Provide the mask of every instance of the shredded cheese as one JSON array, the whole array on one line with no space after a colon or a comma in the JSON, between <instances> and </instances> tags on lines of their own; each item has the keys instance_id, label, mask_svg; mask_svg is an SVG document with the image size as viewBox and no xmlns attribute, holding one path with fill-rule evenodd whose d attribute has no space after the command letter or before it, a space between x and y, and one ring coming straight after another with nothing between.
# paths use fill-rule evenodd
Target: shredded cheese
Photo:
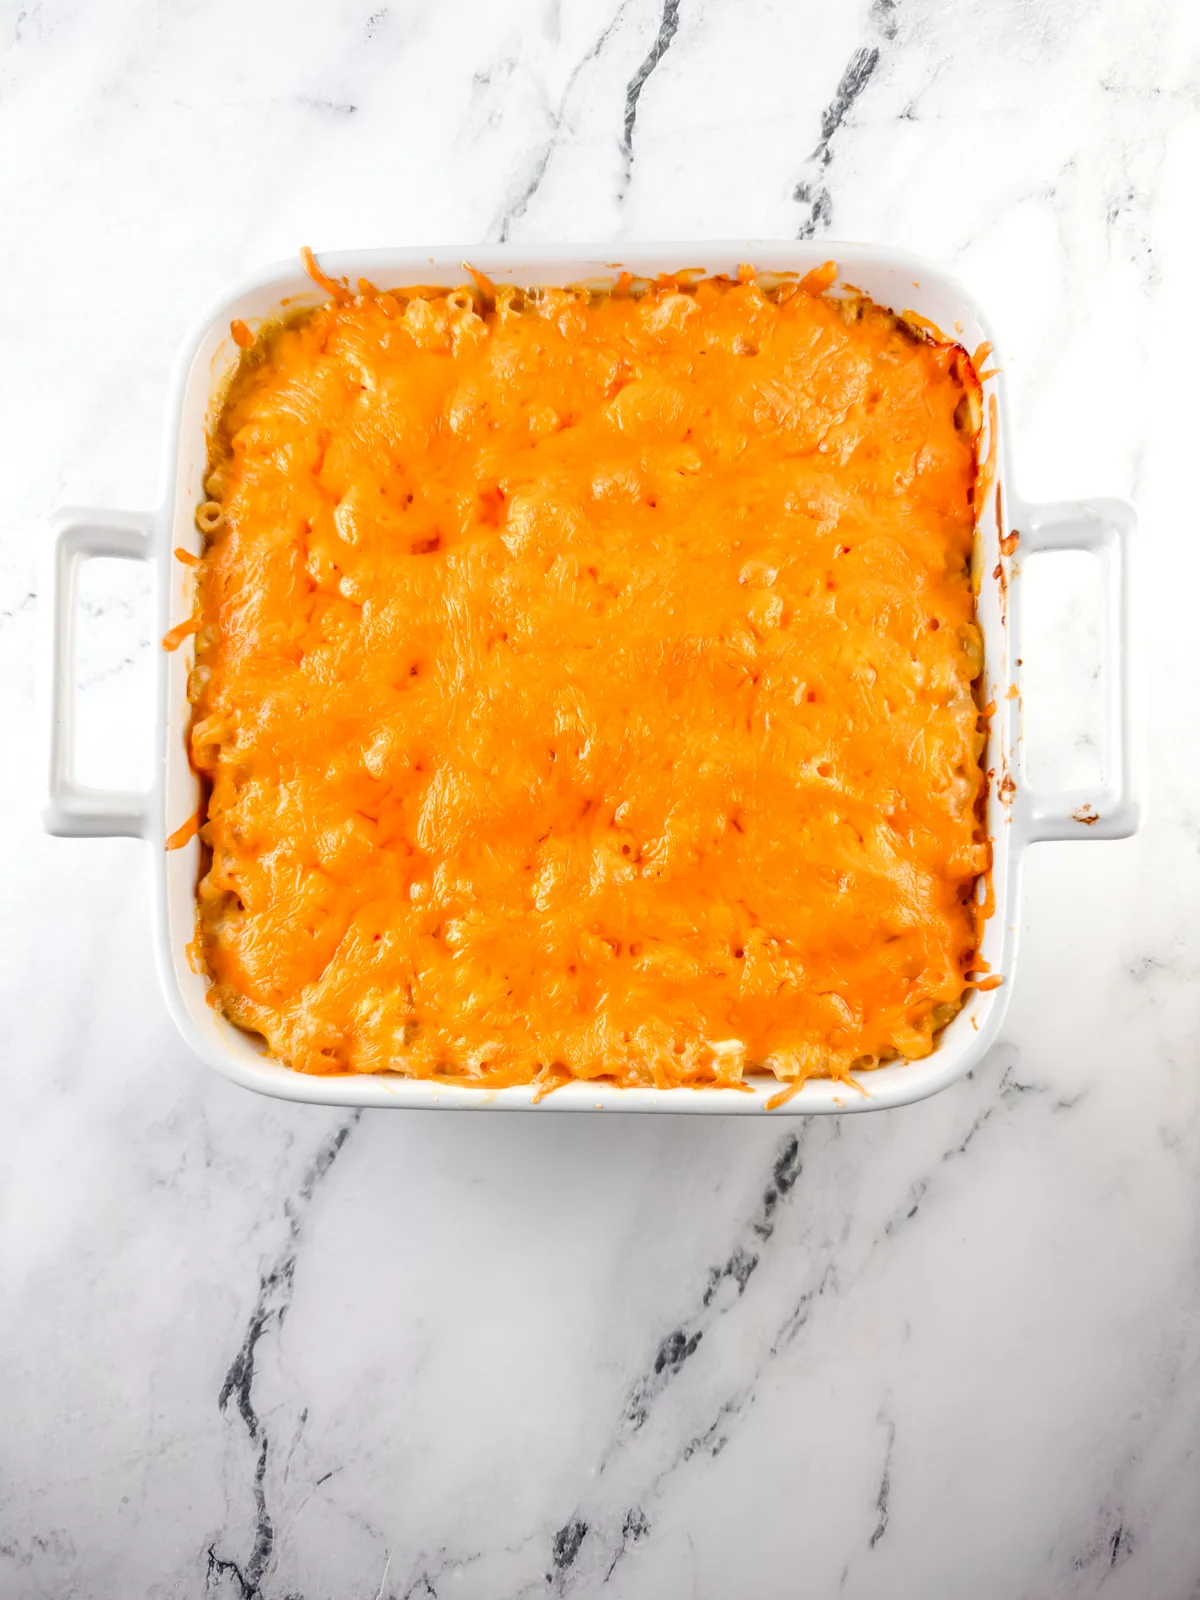
<instances>
[{"instance_id":1,"label":"shredded cheese","mask_svg":"<svg viewBox=\"0 0 1200 1600\"><path fill-rule=\"evenodd\" d=\"M626 277L612 294L495 285L479 274L457 291L349 288L321 275L332 302L258 336L244 357L213 437L206 493L217 509L199 568L196 617L168 639L198 628L190 753L208 788L197 934L216 1006L301 1072L391 1072L493 1085L607 1077L623 1084L740 1083L756 1067L787 1084L928 1052L978 970L976 881L988 869L975 681L983 660L970 583L980 388L966 353L863 301L836 302L825 271L767 293L747 267L735 281L666 278L640 292Z\"/></svg>"}]
</instances>

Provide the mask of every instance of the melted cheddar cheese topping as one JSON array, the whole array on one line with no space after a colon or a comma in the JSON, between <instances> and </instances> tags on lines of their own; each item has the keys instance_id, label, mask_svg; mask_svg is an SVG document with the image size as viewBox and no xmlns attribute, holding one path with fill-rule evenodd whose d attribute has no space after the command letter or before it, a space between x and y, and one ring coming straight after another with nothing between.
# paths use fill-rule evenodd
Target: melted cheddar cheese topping
<instances>
[{"instance_id":1,"label":"melted cheddar cheese topping","mask_svg":"<svg viewBox=\"0 0 1200 1600\"><path fill-rule=\"evenodd\" d=\"M217 1006L301 1072L394 1072L492 1085L604 1077L625 1084L735 1083L756 1067L791 1082L927 1052L964 997L977 945L976 879L988 868L975 681L983 659L970 579L979 386L964 351L911 329L871 303L823 297L824 277L766 291L746 272L740 281L663 279L639 293L498 289L337 292L328 304L250 341L212 437L197 597L191 755L208 793L197 936Z\"/></svg>"}]
</instances>

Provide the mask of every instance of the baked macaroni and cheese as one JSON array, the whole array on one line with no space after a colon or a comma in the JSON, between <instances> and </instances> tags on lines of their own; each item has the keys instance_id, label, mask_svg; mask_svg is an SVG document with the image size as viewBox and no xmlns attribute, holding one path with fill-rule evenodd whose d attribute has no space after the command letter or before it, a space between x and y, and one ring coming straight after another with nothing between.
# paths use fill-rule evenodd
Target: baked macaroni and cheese
<instances>
[{"instance_id":1,"label":"baked macaroni and cheese","mask_svg":"<svg viewBox=\"0 0 1200 1600\"><path fill-rule=\"evenodd\" d=\"M197 944L217 1007L300 1072L401 1074L488 1085L604 1078L625 1085L739 1084L756 1069L788 1083L929 1052L973 980L978 942L977 881L990 864L982 816L982 720L973 689L983 661L971 580L980 385L966 352L866 301L827 296L833 268L798 282L758 281L747 267L735 281L682 275L594 290L490 285L383 291L324 282L329 302L254 335L233 325L244 352L211 438L196 605L191 757L205 784Z\"/></svg>"}]
</instances>

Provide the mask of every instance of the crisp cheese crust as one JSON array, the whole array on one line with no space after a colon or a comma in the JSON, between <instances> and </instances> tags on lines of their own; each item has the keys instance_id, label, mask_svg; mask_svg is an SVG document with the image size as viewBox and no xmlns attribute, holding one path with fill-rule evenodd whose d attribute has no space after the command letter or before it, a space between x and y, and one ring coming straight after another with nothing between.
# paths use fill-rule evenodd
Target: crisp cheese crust
<instances>
[{"instance_id":1,"label":"crisp cheese crust","mask_svg":"<svg viewBox=\"0 0 1200 1600\"><path fill-rule=\"evenodd\" d=\"M980 716L972 690L983 659L971 584L979 384L963 350L912 331L876 306L824 297L822 277L766 291L746 272L742 281L664 279L638 293L572 290L338 291L326 306L251 340L213 435L197 596L191 756L208 789L197 926L214 1004L301 1072L391 1072L492 1084L604 1077L625 1084L733 1083L758 1066L789 1082L928 1052L968 986L977 944L976 880L989 866L981 819Z\"/></svg>"}]
</instances>

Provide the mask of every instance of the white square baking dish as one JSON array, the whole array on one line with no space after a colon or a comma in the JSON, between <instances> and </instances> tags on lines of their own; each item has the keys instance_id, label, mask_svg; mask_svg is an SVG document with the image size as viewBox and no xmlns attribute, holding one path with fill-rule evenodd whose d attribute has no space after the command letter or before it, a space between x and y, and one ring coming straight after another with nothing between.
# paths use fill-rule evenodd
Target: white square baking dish
<instances>
[{"instance_id":1,"label":"white square baking dish","mask_svg":"<svg viewBox=\"0 0 1200 1600\"><path fill-rule=\"evenodd\" d=\"M1130 506L1112 500L1025 506L1012 492L1001 365L982 315L961 287L925 262L886 249L829 242L784 244L746 241L733 244L644 245L622 253L621 266L640 277L692 266L732 275L743 261L763 272L805 272L832 258L839 266L838 288L852 287L897 312L913 311L973 351L984 341L993 346L984 387L985 421L981 452L995 467L978 509L976 540L979 617L985 640L985 702L995 703L989 726L987 824L993 848L994 911L986 925L981 954L1001 984L971 994L926 1060L894 1063L856 1076L862 1093L832 1080L810 1080L777 1114L881 1109L913 1102L938 1091L976 1066L997 1036L1014 976L1022 855L1034 841L1125 837L1137 829L1139 808L1132 769L1127 662L1127 560L1135 520ZM570 1083L537 1103L529 1086L489 1090L413 1080L398 1075L318 1077L300 1074L277 1062L206 1003L206 979L190 965L199 841L167 853L164 838L195 811L200 794L185 751L192 642L158 660L156 780L145 793L109 793L78 785L72 773L74 587L78 563L90 556L120 556L157 563L157 636L191 615L191 578L172 549L200 549L193 513L201 499L213 402L239 353L228 332L232 318L254 322L323 297L297 263L267 269L222 298L182 349L170 403L161 506L151 513L67 509L57 515L46 584L44 690L49 725L47 830L62 835L130 835L145 838L152 851L158 963L167 1003L185 1039L207 1063L246 1088L297 1101L352 1106L758 1113L781 1085L772 1077L749 1078L752 1093L713 1089L624 1089L597 1083ZM1022 765L1020 677L1020 561L1029 553L1050 549L1086 549L1101 562L1107 611L1105 778L1096 787L1054 794L1030 788ZM321 257L326 272L387 287L463 281L463 256L492 279L530 285L612 278L614 248L490 247L466 250L361 252Z\"/></svg>"}]
</instances>

